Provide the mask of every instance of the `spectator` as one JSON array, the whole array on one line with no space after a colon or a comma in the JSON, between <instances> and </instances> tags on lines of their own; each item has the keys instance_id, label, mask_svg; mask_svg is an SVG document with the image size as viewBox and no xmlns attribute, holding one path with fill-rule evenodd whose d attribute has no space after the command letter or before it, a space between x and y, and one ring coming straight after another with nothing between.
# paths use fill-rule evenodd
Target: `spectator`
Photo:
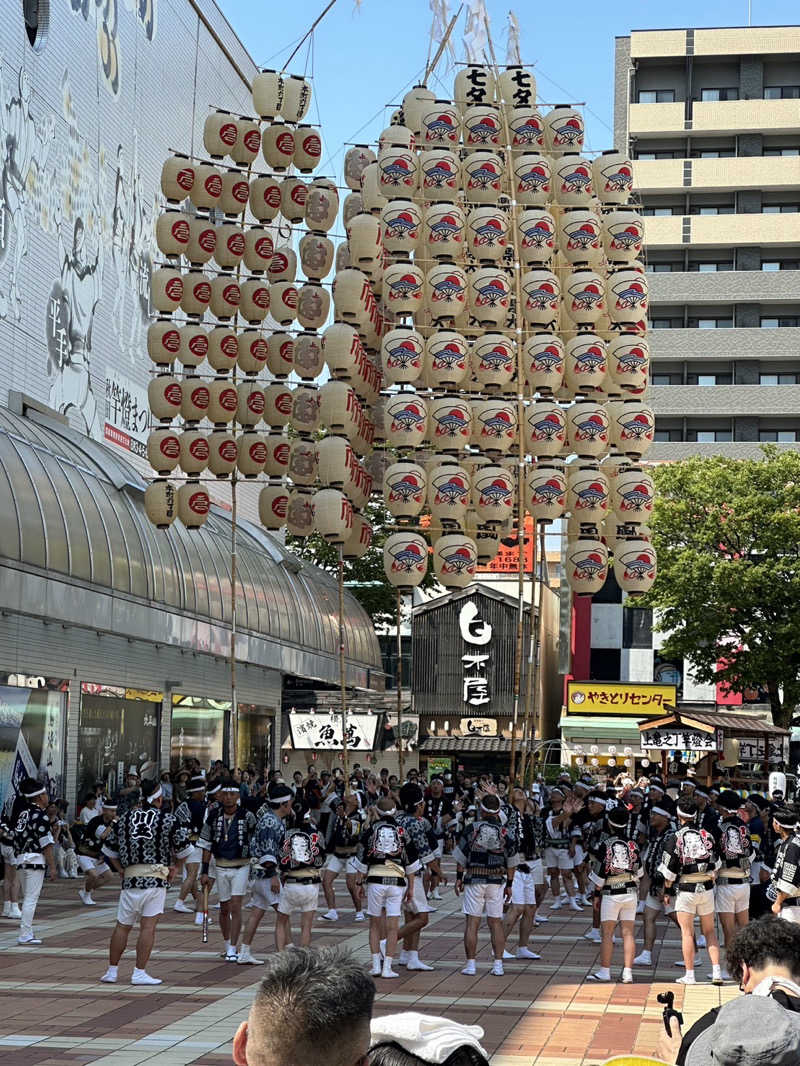
<instances>
[{"instance_id":1,"label":"spectator","mask_svg":"<svg viewBox=\"0 0 800 1066\"><path fill-rule=\"evenodd\" d=\"M99 814L97 795L95 791L90 791L83 797L81 810L79 818L80 823L84 825L86 824Z\"/></svg>"},{"instance_id":2,"label":"spectator","mask_svg":"<svg viewBox=\"0 0 800 1066\"><path fill-rule=\"evenodd\" d=\"M168 771L163 771L160 776L161 787L164 799L164 807L168 810L174 810L173 797L173 785Z\"/></svg>"},{"instance_id":3,"label":"spectator","mask_svg":"<svg viewBox=\"0 0 800 1066\"><path fill-rule=\"evenodd\" d=\"M368 1058L369 1066L428 1066L433 1063L439 1066L488 1066L488 1058L480 1042L484 1034L481 1026L468 1026L439 1017L413 1012L407 1012L374 1019L371 1028L372 1043Z\"/></svg>"},{"instance_id":4,"label":"spectator","mask_svg":"<svg viewBox=\"0 0 800 1066\"><path fill-rule=\"evenodd\" d=\"M366 1066L375 987L355 958L337 949L327 948L318 951L292 948L272 955L266 963L265 972L247 1021L239 1027L233 1041L233 1059L236 1066L300 1066L324 1060L327 1066Z\"/></svg>"}]
</instances>

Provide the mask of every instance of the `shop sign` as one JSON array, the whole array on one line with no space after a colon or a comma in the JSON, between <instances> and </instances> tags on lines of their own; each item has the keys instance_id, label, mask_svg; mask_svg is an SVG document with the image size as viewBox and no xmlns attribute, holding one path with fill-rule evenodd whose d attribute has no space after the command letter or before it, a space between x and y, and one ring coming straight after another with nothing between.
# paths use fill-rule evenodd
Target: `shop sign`
<instances>
[{"instance_id":1,"label":"shop sign","mask_svg":"<svg viewBox=\"0 0 800 1066\"><path fill-rule=\"evenodd\" d=\"M477 736L496 737L498 734L498 726L497 719L493 718L461 718L460 723L460 731L463 736Z\"/></svg>"},{"instance_id":2,"label":"shop sign","mask_svg":"<svg viewBox=\"0 0 800 1066\"><path fill-rule=\"evenodd\" d=\"M650 684L633 684L617 682L568 682L566 712L577 715L629 715L641 718L663 716L665 712L675 708L677 698L676 685Z\"/></svg>"},{"instance_id":3,"label":"shop sign","mask_svg":"<svg viewBox=\"0 0 800 1066\"><path fill-rule=\"evenodd\" d=\"M85 695L99 696L124 699L126 691L124 688L114 686L85 682L81 682L81 693Z\"/></svg>"},{"instance_id":4,"label":"shop sign","mask_svg":"<svg viewBox=\"0 0 800 1066\"><path fill-rule=\"evenodd\" d=\"M163 693L159 691L151 690L125 689L125 699L140 700L155 703L161 703L163 700Z\"/></svg>"},{"instance_id":5,"label":"shop sign","mask_svg":"<svg viewBox=\"0 0 800 1066\"><path fill-rule=\"evenodd\" d=\"M106 440L138 456L147 457L147 437L150 418L147 392L114 369L108 369L106 373L105 390L105 409L104 436Z\"/></svg>"},{"instance_id":6,"label":"shop sign","mask_svg":"<svg viewBox=\"0 0 800 1066\"><path fill-rule=\"evenodd\" d=\"M488 682L487 670L490 659L490 648L493 630L491 624L480 619L478 605L473 601L466 601L459 612L459 628L463 640L474 649L484 649L480 651L472 650L462 656L463 676L463 703L476 707L488 705L491 701Z\"/></svg>"},{"instance_id":7,"label":"shop sign","mask_svg":"<svg viewBox=\"0 0 800 1066\"><path fill-rule=\"evenodd\" d=\"M768 737L768 759L770 763L781 762L788 762L789 756L789 737L788 736Z\"/></svg>"},{"instance_id":8,"label":"shop sign","mask_svg":"<svg viewBox=\"0 0 800 1066\"><path fill-rule=\"evenodd\" d=\"M721 731L717 730L713 733L708 733L682 728L668 728L650 729L641 732L641 745L643 749L658 750L678 750L690 752L714 752L722 750L722 738Z\"/></svg>"},{"instance_id":9,"label":"shop sign","mask_svg":"<svg viewBox=\"0 0 800 1066\"><path fill-rule=\"evenodd\" d=\"M342 750L342 716L338 714L330 714L290 712L289 719L293 748L298 749ZM380 715L356 714L348 714L347 719L347 748L361 751L374 749L377 727L380 721Z\"/></svg>"},{"instance_id":10,"label":"shop sign","mask_svg":"<svg viewBox=\"0 0 800 1066\"><path fill-rule=\"evenodd\" d=\"M435 774L443 774L451 771L452 765L452 759L448 757L429 757L427 760L427 768L429 776Z\"/></svg>"},{"instance_id":11,"label":"shop sign","mask_svg":"<svg viewBox=\"0 0 800 1066\"><path fill-rule=\"evenodd\" d=\"M739 738L739 759L740 763L749 762L758 762L765 761L766 757L766 737L762 735L757 737Z\"/></svg>"}]
</instances>

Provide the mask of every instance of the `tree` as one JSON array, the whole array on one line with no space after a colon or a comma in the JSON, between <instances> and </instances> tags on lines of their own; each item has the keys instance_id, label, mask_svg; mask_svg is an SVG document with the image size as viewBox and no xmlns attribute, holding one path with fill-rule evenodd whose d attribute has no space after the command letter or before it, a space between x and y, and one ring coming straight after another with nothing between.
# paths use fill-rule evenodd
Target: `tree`
<instances>
[{"instance_id":1,"label":"tree","mask_svg":"<svg viewBox=\"0 0 800 1066\"><path fill-rule=\"evenodd\" d=\"M764 445L762 459L693 458L655 468L656 494L652 524L654 544L658 552L658 577L651 591L636 604L659 609L658 629L667 634L664 655L688 660L699 682L722 682L736 693L761 684L767 689L775 724L788 729L800 694L800 453Z\"/></svg>"}]
</instances>

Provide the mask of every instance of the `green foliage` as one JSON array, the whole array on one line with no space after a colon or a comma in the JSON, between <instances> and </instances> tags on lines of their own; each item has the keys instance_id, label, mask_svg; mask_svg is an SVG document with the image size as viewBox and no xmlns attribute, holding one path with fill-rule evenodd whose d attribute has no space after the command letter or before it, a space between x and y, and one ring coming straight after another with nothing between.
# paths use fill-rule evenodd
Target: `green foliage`
<instances>
[{"instance_id":1,"label":"green foliage","mask_svg":"<svg viewBox=\"0 0 800 1066\"><path fill-rule=\"evenodd\" d=\"M668 634L664 655L689 660L694 676L702 682L724 681L734 693L760 684L768 689L776 724L788 726L800 695L800 453L765 446L763 460L734 460L721 457L695 458L657 467L654 472L657 492L652 523L654 543L658 552L658 578L652 590L636 604L659 608L659 629Z\"/></svg>"}]
</instances>

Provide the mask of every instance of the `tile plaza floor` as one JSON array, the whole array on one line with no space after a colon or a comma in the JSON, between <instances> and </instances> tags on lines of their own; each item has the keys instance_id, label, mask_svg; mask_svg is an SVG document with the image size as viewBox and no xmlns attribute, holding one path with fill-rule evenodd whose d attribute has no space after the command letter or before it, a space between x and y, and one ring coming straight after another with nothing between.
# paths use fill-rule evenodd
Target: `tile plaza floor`
<instances>
[{"instance_id":1,"label":"tile plaza floor","mask_svg":"<svg viewBox=\"0 0 800 1066\"><path fill-rule=\"evenodd\" d=\"M192 1063L214 1066L231 1063L230 1042L237 1025L245 1019L259 978L259 967L228 965L217 957L221 946L217 927L212 925L209 944L204 946L192 916L172 912L175 893L170 893L149 970L165 982L154 988L133 988L129 983L132 966L130 951L120 965L120 984L103 986L98 980L107 964L107 945L116 909L116 894L110 886L95 893L100 905L88 909L76 898L80 880L46 883L35 926L44 943L38 948L17 947L17 923L0 919L0 1063L4 1066L66 1066L92 1063L101 1066L185 1066ZM591 923L588 909L581 914L562 909L534 931L532 947L543 956L541 961L506 963L506 977L491 977L488 932L482 928L476 977L461 976L463 920L451 888L446 888L424 936L423 957L437 966L433 972L402 973L399 980L377 982L376 1013L421 1010L485 1028L484 1044L496 1066L593 1066L618 1053L654 1054L662 1021L656 993L671 987L688 1024L711 1007L738 994L732 983L720 989L704 983L689 989L674 984L679 947L673 926L655 953L655 967L636 969L634 985L585 983L584 978L597 964L598 948L581 937ZM345 945L369 961L366 925L355 924L338 881L341 920L333 925L318 920L314 943ZM266 917L253 945L262 958L273 938ZM705 977L708 959L705 951L696 974Z\"/></svg>"}]
</instances>

